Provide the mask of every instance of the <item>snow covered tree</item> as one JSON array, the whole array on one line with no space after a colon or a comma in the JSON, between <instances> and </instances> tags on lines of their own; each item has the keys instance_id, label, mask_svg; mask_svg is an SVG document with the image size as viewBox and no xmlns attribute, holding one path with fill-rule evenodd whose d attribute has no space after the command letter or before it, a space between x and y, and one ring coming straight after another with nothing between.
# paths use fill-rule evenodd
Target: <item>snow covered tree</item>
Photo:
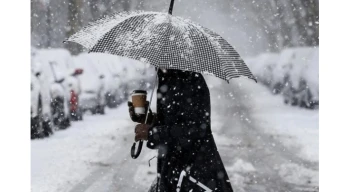
<instances>
[{"instance_id":1,"label":"snow covered tree","mask_svg":"<svg viewBox=\"0 0 350 192\"><path fill-rule=\"evenodd\" d=\"M204 14L217 16L208 22L213 26L207 26L218 30L219 33L230 33L227 38L233 36L232 32L237 32L237 28L245 33L252 45L244 45L252 47L249 52L254 52L256 41L263 43L267 42L268 46L259 46L259 52L264 51L279 51L285 47L306 46L317 46L319 42L318 38L319 34L319 13L318 9L319 5L319 0L224 0L220 1L214 0L187 0L175 2L175 12L190 19L197 19L204 16ZM89 22L100 18L105 15L109 15L120 11L147 10L167 12L170 0L65 0L31 0L31 7L32 45L36 47L52 47L54 48L67 46L74 55L82 50L82 48L72 44L66 45L62 44L63 40L83 27ZM212 23L217 19L222 23ZM261 50L261 47L267 47L266 50ZM198 10L202 10L202 15L200 15ZM261 42L259 39L265 39Z\"/></svg>"},{"instance_id":2,"label":"snow covered tree","mask_svg":"<svg viewBox=\"0 0 350 192\"><path fill-rule=\"evenodd\" d=\"M270 51L278 51L285 47L302 46L318 46L318 27L319 21L318 4L318 0L262 0L249 2L240 0L233 0L231 3L232 10L244 15L246 21L260 28L269 42Z\"/></svg>"},{"instance_id":3,"label":"snow covered tree","mask_svg":"<svg viewBox=\"0 0 350 192\"><path fill-rule=\"evenodd\" d=\"M46 15L48 5L43 1L41 0L31 0L31 41L33 46L41 48L50 46L49 45L48 31L47 18L47 13Z\"/></svg>"}]
</instances>

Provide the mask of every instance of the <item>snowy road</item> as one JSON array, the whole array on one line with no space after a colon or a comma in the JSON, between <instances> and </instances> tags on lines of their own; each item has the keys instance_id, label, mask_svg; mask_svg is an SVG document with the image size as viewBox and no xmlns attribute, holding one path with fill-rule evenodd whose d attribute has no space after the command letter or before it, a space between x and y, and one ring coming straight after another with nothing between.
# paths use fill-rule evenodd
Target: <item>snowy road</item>
<instances>
[{"instance_id":1,"label":"snowy road","mask_svg":"<svg viewBox=\"0 0 350 192\"><path fill-rule=\"evenodd\" d=\"M318 151L318 128L318 112L293 109L289 111L289 107L281 106L267 102L261 107L256 107L252 97L259 100L274 97L268 94L261 98L262 93L267 92L262 86L249 83L245 79L238 81L231 81L233 84L227 84L222 81L210 81L212 109L212 128L217 145L235 191L263 192L300 191L318 191ZM147 163L156 153L144 147L142 153L138 159L134 160L130 158L130 148L133 137L133 124L128 120L126 104L115 110L108 110L106 116L89 116L82 122L74 124L70 129L56 133L53 137L39 141L32 141L32 191L65 191L69 192L118 191L128 191L141 192L146 191L156 176L156 159L151 160L151 168ZM274 117L277 122L271 123ZM287 131L278 126L286 127ZM271 109L277 109L273 114Z\"/></svg>"}]
</instances>

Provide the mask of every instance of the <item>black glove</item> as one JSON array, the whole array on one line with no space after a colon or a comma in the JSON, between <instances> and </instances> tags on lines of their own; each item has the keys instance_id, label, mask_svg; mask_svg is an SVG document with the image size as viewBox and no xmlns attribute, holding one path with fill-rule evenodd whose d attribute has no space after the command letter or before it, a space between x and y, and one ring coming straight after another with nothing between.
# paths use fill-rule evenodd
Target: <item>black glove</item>
<instances>
[{"instance_id":1,"label":"black glove","mask_svg":"<svg viewBox=\"0 0 350 192\"><path fill-rule=\"evenodd\" d=\"M128 101L129 113L130 117L133 122L136 122L141 124L145 124L145 123L146 114L136 114L134 110L134 106L133 106L132 102ZM155 115L152 112L150 108L149 107L148 119L147 117L147 122L146 124L152 124ZM147 101L146 100L145 108L147 109L149 106L149 102Z\"/></svg>"}]
</instances>

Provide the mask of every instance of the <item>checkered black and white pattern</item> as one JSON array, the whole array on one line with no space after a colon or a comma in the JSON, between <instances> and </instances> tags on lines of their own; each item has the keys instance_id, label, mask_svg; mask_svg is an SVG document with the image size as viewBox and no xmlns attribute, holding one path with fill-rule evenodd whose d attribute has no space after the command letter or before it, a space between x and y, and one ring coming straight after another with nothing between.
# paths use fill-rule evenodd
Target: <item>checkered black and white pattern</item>
<instances>
[{"instance_id":1,"label":"checkered black and white pattern","mask_svg":"<svg viewBox=\"0 0 350 192\"><path fill-rule=\"evenodd\" d=\"M133 12L124 12L103 18L87 26L77 33L70 37L67 41L79 43L89 49L89 52L99 52L112 54L127 57L145 62L161 68L184 70L198 72L205 74L213 75L228 81L233 78L244 76L257 81L239 55L227 41L214 32L188 20L165 13L153 12L135 11Z\"/></svg>"}]
</instances>

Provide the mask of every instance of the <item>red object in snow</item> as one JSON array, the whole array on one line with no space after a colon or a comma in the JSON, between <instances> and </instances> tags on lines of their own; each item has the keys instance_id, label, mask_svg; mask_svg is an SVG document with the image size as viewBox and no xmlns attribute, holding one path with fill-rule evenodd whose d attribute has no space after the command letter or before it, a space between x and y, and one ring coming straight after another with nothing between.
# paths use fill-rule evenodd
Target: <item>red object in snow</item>
<instances>
[{"instance_id":1,"label":"red object in snow","mask_svg":"<svg viewBox=\"0 0 350 192\"><path fill-rule=\"evenodd\" d=\"M72 75L74 76L83 74L83 69L77 68L79 69L75 69L74 73Z\"/></svg>"},{"instance_id":2,"label":"red object in snow","mask_svg":"<svg viewBox=\"0 0 350 192\"><path fill-rule=\"evenodd\" d=\"M77 111L78 107L78 95L72 90L71 89L70 104L70 111L71 113L75 113Z\"/></svg>"}]
</instances>

